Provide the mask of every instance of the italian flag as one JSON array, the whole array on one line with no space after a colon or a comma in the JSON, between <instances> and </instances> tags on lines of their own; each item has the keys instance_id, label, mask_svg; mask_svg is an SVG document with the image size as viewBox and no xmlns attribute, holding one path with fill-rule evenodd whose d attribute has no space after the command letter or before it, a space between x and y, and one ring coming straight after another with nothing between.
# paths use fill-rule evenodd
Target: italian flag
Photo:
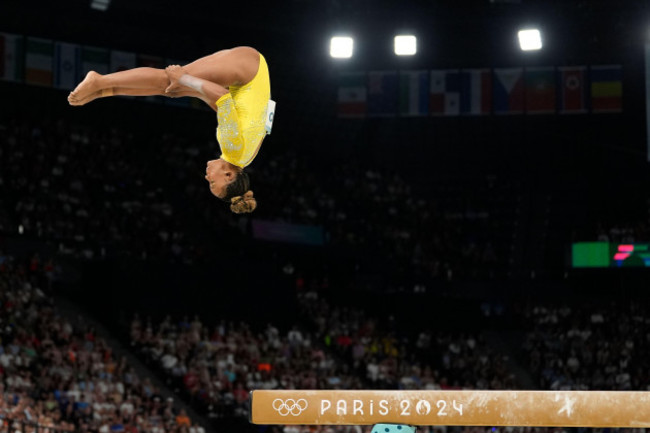
<instances>
[{"instance_id":1,"label":"italian flag","mask_svg":"<svg viewBox=\"0 0 650 433\"><path fill-rule=\"evenodd\" d=\"M27 84L31 84L51 87L53 83L53 69L54 45L52 40L28 37L26 44L25 73L25 80Z\"/></svg>"}]
</instances>

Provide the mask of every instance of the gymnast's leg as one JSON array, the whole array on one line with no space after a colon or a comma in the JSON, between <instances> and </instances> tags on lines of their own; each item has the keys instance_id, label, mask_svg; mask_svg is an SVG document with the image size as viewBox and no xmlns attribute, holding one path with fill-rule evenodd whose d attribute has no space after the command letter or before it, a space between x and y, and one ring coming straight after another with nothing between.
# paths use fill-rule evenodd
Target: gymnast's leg
<instances>
[{"instance_id":1,"label":"gymnast's leg","mask_svg":"<svg viewBox=\"0 0 650 433\"><path fill-rule=\"evenodd\" d=\"M68 95L68 100L71 105L83 105L99 97L118 95L147 96L163 94L169 83L167 76L164 70L155 68L141 67L109 74L102 75L94 71L90 71L82 82Z\"/></svg>"},{"instance_id":2,"label":"gymnast's leg","mask_svg":"<svg viewBox=\"0 0 650 433\"><path fill-rule=\"evenodd\" d=\"M171 93L161 92L160 89L152 88L139 88L117 87L113 87L95 91L84 98L72 101L70 95L68 99L71 105L78 106L84 105L98 98L113 96L151 96L160 95L171 98L186 97L202 97L199 93L190 89L182 90L178 90Z\"/></svg>"},{"instance_id":3,"label":"gymnast's leg","mask_svg":"<svg viewBox=\"0 0 650 433\"><path fill-rule=\"evenodd\" d=\"M132 69L103 75L90 71L82 82L68 95L68 100L71 105L83 105L97 98L118 95L144 96L159 95L165 95L165 89L169 86L170 82L164 69L140 67ZM237 47L232 49L222 50L194 61L183 67L189 74L225 87L232 85L241 85L250 81L256 75L259 64L259 53L251 47ZM197 96L193 94L183 94L177 96ZM175 93L187 89L173 89Z\"/></svg>"},{"instance_id":4,"label":"gymnast's leg","mask_svg":"<svg viewBox=\"0 0 650 433\"><path fill-rule=\"evenodd\" d=\"M243 85L251 81L257 73L259 67L260 55L258 51L251 47L243 46L222 50L196 60L188 65L183 66L183 70L190 75L215 83L227 88L232 85Z\"/></svg>"}]
</instances>

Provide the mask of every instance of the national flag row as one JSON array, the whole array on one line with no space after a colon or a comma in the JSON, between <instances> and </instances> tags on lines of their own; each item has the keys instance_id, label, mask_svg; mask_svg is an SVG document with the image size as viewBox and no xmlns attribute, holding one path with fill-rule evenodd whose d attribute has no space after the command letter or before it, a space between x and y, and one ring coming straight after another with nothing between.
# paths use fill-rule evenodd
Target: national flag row
<instances>
[{"instance_id":1,"label":"national flag row","mask_svg":"<svg viewBox=\"0 0 650 433\"><path fill-rule=\"evenodd\" d=\"M24 83L32 85L50 87L72 91L91 69L102 74L144 66L162 68L169 64L185 64L189 62L98 47L81 45L53 40L6 33L0 33L0 80ZM175 99L148 97L145 100L156 101L164 100L166 104L181 106L192 106L200 104L188 98Z\"/></svg>"},{"instance_id":2,"label":"national flag row","mask_svg":"<svg viewBox=\"0 0 650 433\"><path fill-rule=\"evenodd\" d=\"M589 67L585 66L434 70L350 72L340 74L338 93L338 115L345 118L407 116L444 116L506 114L534 114L609 113L622 112L622 65L599 65Z\"/></svg>"}]
</instances>

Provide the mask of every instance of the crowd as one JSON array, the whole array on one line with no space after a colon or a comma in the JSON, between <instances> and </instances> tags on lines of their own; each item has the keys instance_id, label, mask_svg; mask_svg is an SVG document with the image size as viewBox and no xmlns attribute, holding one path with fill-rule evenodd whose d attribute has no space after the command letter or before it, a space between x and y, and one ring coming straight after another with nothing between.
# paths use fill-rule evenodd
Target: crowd
<instances>
[{"instance_id":1,"label":"crowd","mask_svg":"<svg viewBox=\"0 0 650 433\"><path fill-rule=\"evenodd\" d=\"M167 133L148 131L139 135L112 127L102 130L57 118L33 120L9 117L0 122L0 231L50 241L62 253L86 259L118 257L140 260L158 260L188 263L208 260L221 252L209 238L234 239L249 230L247 217L234 216L208 192L203 177L206 159L219 156L215 140L200 141ZM521 191L516 182L491 176L478 176L468 180L440 179L430 188L413 189L413 182L394 170L378 165L372 168L353 162L323 164L314 157L289 150L280 154L269 151L249 168L260 206L252 217L266 220L322 226L327 234L327 243L368 259L358 267L368 273L391 266L395 282L408 278L413 285L434 279L484 278L505 275L511 261Z\"/></svg>"},{"instance_id":2,"label":"crowd","mask_svg":"<svg viewBox=\"0 0 650 433\"><path fill-rule=\"evenodd\" d=\"M33 260L26 263L7 254L0 254L0 414L15 432L32 431L32 426L37 425L41 428L67 431L107 433L111 432L146 433L203 433L204 429L191 421L183 410L177 411L172 399L165 399L148 378L139 376L123 357L116 357L104 339L97 335L94 329L79 321L75 323L57 312L52 300L39 285L44 271L41 266L33 267Z\"/></svg>"},{"instance_id":3,"label":"crowd","mask_svg":"<svg viewBox=\"0 0 650 433\"><path fill-rule=\"evenodd\" d=\"M409 313L403 312L401 318L391 314L383 320L362 308L335 305L323 298L316 286L312 285L303 292L298 294L302 316L312 326L315 338L336 354L337 358L350 365L359 376L364 377L366 386L383 389L505 389L518 387L517 380L507 370L502 356L488 346L479 332L463 332L407 326L401 321L407 321Z\"/></svg>"},{"instance_id":4,"label":"crowd","mask_svg":"<svg viewBox=\"0 0 650 433\"><path fill-rule=\"evenodd\" d=\"M424 331L413 337L390 320L383 322L360 309L333 306L312 289L299 294L299 318L294 326L282 333L270 323L264 329L254 330L252 324L224 322L206 324L200 317L173 319L168 316L158 323L135 316L131 323L130 334L132 347L177 384L190 399L213 418L247 415L249 391L255 389L501 389L517 387L516 378L506 369L503 357L488 347L479 334Z\"/></svg>"},{"instance_id":5,"label":"crowd","mask_svg":"<svg viewBox=\"0 0 650 433\"><path fill-rule=\"evenodd\" d=\"M33 120L6 116L0 120L0 232L53 243L60 254L87 260L115 258L185 263L213 261L227 241L250 235L249 218L324 227L328 248L319 267L345 263L349 286L377 289L406 285L423 291L428 281L474 279L481 281L507 276L513 262L517 237L523 215L524 188L511 177L464 173L456 178L440 174L427 183L386 164L370 164L345 158L320 161L308 152L263 150L250 172L259 207L252 216L236 216L210 194L203 179L206 159L219 156L215 139L200 141L150 129L143 135L112 127L100 129L70 122L61 118ZM251 322L208 321L203 317L153 319L135 316L129 328L132 347L175 384L188 399L211 418L246 417L250 389L514 389L521 383L507 368L505 357L489 345L479 330L459 332L436 329L405 330L395 317L378 318L362 308L336 305L300 278L296 326L282 330L270 323L260 328ZM58 314L47 291L58 269L54 260L34 255L24 262L0 252L0 414L23 433L25 422L56 430L107 433L202 433L203 429L162 395L147 378L142 378L87 325L75 324ZM539 389L650 389L649 323L641 303L613 305L566 305L538 304L523 311L525 365ZM648 222L640 217L637 222L597 224L575 229L572 240L596 240L627 243L649 240ZM367 427L320 428L284 426L283 433L367 433ZM485 427L448 429L464 433L486 433ZM490 431L515 432L510 428Z\"/></svg>"},{"instance_id":6,"label":"crowd","mask_svg":"<svg viewBox=\"0 0 650 433\"><path fill-rule=\"evenodd\" d=\"M601 194L590 202L584 203L580 202L579 220L573 224L570 236L572 242L608 242L622 244L629 244L637 242L646 243L650 240L650 198L644 188L624 188L619 185L616 193L609 196ZM644 170L633 178L643 182L647 174ZM576 212L565 205L561 210L567 212ZM587 214L593 214L585 216L584 208L589 209Z\"/></svg>"},{"instance_id":7,"label":"crowd","mask_svg":"<svg viewBox=\"0 0 650 433\"><path fill-rule=\"evenodd\" d=\"M309 155L288 151L280 155L271 153L249 168L259 206L252 217L271 221L320 226L325 229L328 244L356 252L350 256L366 258L360 268L373 264L369 273L389 268L395 271L395 281L410 280L413 285L434 279L465 278L492 278L505 276L511 263L522 197L521 187L518 182L493 176L480 176L469 179L442 179L430 188L413 189L412 181L390 168L360 166L358 161L338 161L326 162ZM161 142L166 144L163 153L167 164L180 180L205 168L205 155L213 154L216 142L180 145L175 138L167 136ZM213 204L213 198L204 191L203 185L189 184L185 191L207 227L219 230L224 218L223 209Z\"/></svg>"},{"instance_id":8,"label":"crowd","mask_svg":"<svg viewBox=\"0 0 650 433\"><path fill-rule=\"evenodd\" d=\"M135 259L165 259L179 261L190 260L194 255L192 244L187 241L187 235L156 170L147 161L147 144L137 143L133 135L113 129L101 130L71 124L61 119L32 122L26 119L9 119L0 122L0 193L2 209L0 213L0 229L5 233L44 240L55 245L60 253L86 259L98 259L117 256Z\"/></svg>"},{"instance_id":9,"label":"crowd","mask_svg":"<svg viewBox=\"0 0 650 433\"><path fill-rule=\"evenodd\" d=\"M359 308L335 306L321 296L318 289L311 284L299 295L299 310L296 325L283 332L270 324L256 331L250 323L218 321L210 324L198 317L166 318L158 323L135 316L130 329L133 349L151 359L160 370L173 379L191 401L213 418L246 416L250 389L518 389L519 381L505 366L503 356L488 346L480 333L419 330L416 334L406 333L394 317L380 319ZM20 429L23 423L36 423L56 430L112 432L202 432L183 412L174 410L173 401L164 399L150 381L139 377L123 358L116 358L105 342L83 323L77 325L57 313L50 298L40 287L48 261L33 257L23 262L0 253L0 412ZM527 354L527 367L541 389L596 389L629 390L649 389L647 341L650 333L643 303L638 302L612 305L534 304L520 314L527 334L523 347ZM362 433L361 427L333 428L337 433ZM302 428L286 426L284 433L300 433ZM465 433L473 429L451 429Z\"/></svg>"},{"instance_id":10,"label":"crowd","mask_svg":"<svg viewBox=\"0 0 650 433\"><path fill-rule=\"evenodd\" d=\"M606 242L631 244L638 241L645 242L650 238L650 227L648 227L647 221L641 220L634 224L615 224L610 226L606 226L601 223L596 224L596 228L592 234L581 238L581 240L586 240Z\"/></svg>"},{"instance_id":11,"label":"crowd","mask_svg":"<svg viewBox=\"0 0 650 433\"><path fill-rule=\"evenodd\" d=\"M358 379L354 377L328 353L311 341L310 335L294 331L283 335L272 325L259 332L255 332L245 323L220 323L213 327L206 327L197 317L193 320L172 321L169 317L156 325L142 321L136 317L131 324L131 335L133 348L156 363L165 373L175 379L185 394L211 418L220 418L234 416L244 416L248 410L249 389L340 387L345 388L358 388Z\"/></svg>"},{"instance_id":12,"label":"crowd","mask_svg":"<svg viewBox=\"0 0 650 433\"><path fill-rule=\"evenodd\" d=\"M223 253L223 244L240 245L241 236L251 237L249 218L323 227L328 245L338 249L333 260L344 252L354 262L358 286L380 269L384 277L373 286L389 290L399 285L422 286L437 280L478 280L507 278L516 266L518 252L514 246L526 243L526 222L548 216L533 214L526 207L531 198L517 177L490 175L485 171L455 175L433 173L432 178L397 169L385 161L370 164L350 158L321 157L289 148L277 152L269 145L249 169L259 206L252 216L235 216L208 192L203 177L206 159L218 157L218 145L212 137L203 140L159 131L93 127L58 117L33 119L13 115L0 119L0 233L48 241L64 254L86 259L122 258L186 263L209 262ZM558 219L551 228L559 234L545 241L555 245L526 245L528 250L553 251L553 263L571 241L645 242L649 236L648 205L640 192L625 209L599 212L585 218L578 208L585 203L552 203L552 213ZM569 220L566 213L580 215L579 219Z\"/></svg>"},{"instance_id":13,"label":"crowd","mask_svg":"<svg viewBox=\"0 0 650 433\"><path fill-rule=\"evenodd\" d=\"M411 281L413 285L434 279L491 277L497 274L504 275L510 258L515 229L517 197L509 192L515 185L490 177L480 177L460 185L457 179L438 179L432 187L415 189L412 182L394 170L379 167L367 168L357 166L355 162L341 162L328 167L328 173L320 173L304 166L295 155L283 155L260 169L259 178L270 177L268 183L282 181L279 177L286 176L289 184L295 179L300 179L301 188L294 202L283 196L283 190L274 190L271 206L282 206L274 214L289 222L319 224L325 227L332 244L357 251L357 256L366 258L364 265L375 264L371 272L381 269L386 273L395 272L394 281ZM284 168L288 159L289 173L278 174L278 167Z\"/></svg>"},{"instance_id":14,"label":"crowd","mask_svg":"<svg viewBox=\"0 0 650 433\"><path fill-rule=\"evenodd\" d=\"M650 321L646 313L647 307L642 302L627 302L618 304L572 306L567 304L540 304L527 308L522 314L529 330L524 347L527 355L528 367L541 389L563 390L568 389L587 390L591 389L614 390L650 390L650 366L648 344L650 337Z\"/></svg>"},{"instance_id":15,"label":"crowd","mask_svg":"<svg viewBox=\"0 0 650 433\"><path fill-rule=\"evenodd\" d=\"M393 318L379 319L358 308L334 306L320 297L317 291L307 290L300 294L300 319L295 326L282 332L270 324L256 333L249 324L224 322L207 325L198 317L175 320L168 316L158 324L135 317L131 324L132 347L144 354L166 374L174 378L191 398L214 417L247 416L248 390L256 389L518 389L521 383L505 364L504 357L485 342L481 334L422 330L412 336L400 332L399 323ZM650 390L648 344L650 322L644 313L645 305L635 302L616 305L552 304L537 302L517 313L511 310L506 314L519 314L526 339L522 347L526 355L524 367L532 376L538 389L561 390ZM368 431L364 426L318 427L285 426L275 430L285 433L317 432L360 433ZM485 427L424 428L423 430L485 433ZM500 428L505 432L548 432L554 429Z\"/></svg>"}]
</instances>

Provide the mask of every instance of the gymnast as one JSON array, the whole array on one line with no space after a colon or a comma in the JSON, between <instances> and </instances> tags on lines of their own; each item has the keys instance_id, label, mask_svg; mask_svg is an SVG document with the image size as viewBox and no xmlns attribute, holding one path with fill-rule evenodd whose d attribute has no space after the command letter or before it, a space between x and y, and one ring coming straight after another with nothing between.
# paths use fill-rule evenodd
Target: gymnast
<instances>
[{"instance_id":1,"label":"gymnast","mask_svg":"<svg viewBox=\"0 0 650 433\"><path fill-rule=\"evenodd\" d=\"M160 95L171 97L196 97L208 104L217 114L217 140L220 146L221 156L207 163L206 176L212 194L230 204L230 209L236 213L252 213L257 204L250 187L250 180L244 168L250 164L257 154L264 138L270 131L274 103L270 99L270 82L268 68L264 57L256 50L250 47L234 47L203 57L185 66L172 65L164 69L141 67L104 75L91 71L68 97L69 103L74 106L84 105L98 98L121 95L143 96Z\"/></svg>"}]
</instances>

